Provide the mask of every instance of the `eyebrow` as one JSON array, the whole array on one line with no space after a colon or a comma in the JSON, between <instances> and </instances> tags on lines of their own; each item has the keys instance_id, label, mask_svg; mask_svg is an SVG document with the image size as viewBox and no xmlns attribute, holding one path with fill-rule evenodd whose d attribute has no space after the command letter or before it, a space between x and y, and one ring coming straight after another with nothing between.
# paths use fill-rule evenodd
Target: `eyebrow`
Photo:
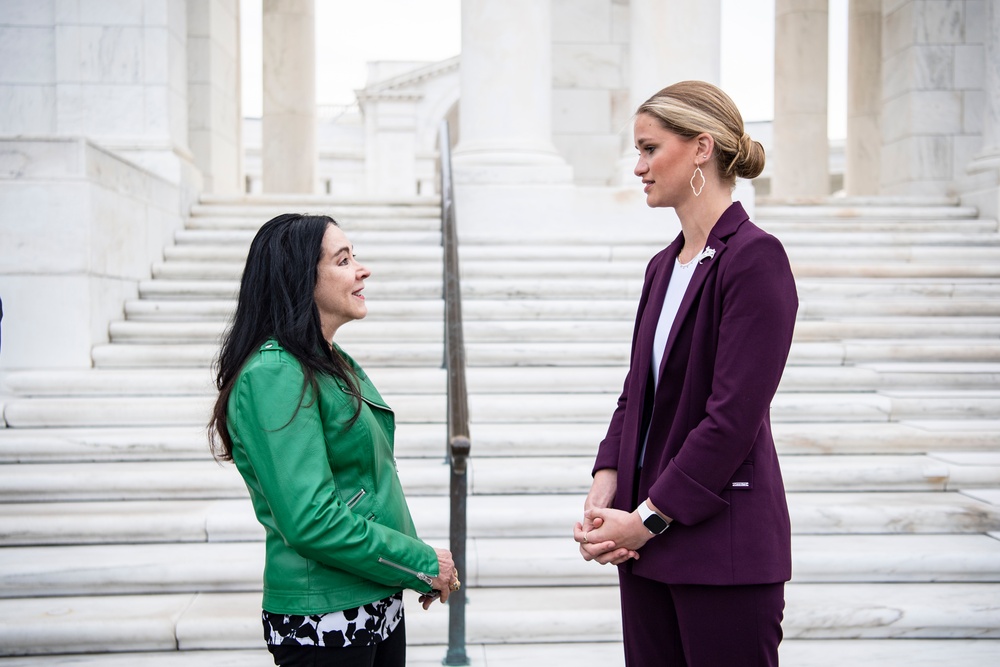
<instances>
[{"instance_id":1,"label":"eyebrow","mask_svg":"<svg viewBox=\"0 0 1000 667\"><path fill-rule=\"evenodd\" d=\"M332 255L332 257L336 257L345 252L349 254L353 254L353 250L352 246L343 246L335 251Z\"/></svg>"}]
</instances>

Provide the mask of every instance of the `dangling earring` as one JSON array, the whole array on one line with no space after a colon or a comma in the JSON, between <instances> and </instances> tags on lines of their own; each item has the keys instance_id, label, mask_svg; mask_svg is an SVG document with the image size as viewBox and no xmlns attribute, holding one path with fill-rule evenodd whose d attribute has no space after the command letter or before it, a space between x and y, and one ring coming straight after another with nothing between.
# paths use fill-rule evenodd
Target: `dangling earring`
<instances>
[{"instance_id":1,"label":"dangling earring","mask_svg":"<svg viewBox=\"0 0 1000 667\"><path fill-rule=\"evenodd\" d=\"M700 167L697 164L689 183L695 197L699 197L705 186L706 182L705 176ZM695 180L700 178L700 186L695 186Z\"/></svg>"}]
</instances>

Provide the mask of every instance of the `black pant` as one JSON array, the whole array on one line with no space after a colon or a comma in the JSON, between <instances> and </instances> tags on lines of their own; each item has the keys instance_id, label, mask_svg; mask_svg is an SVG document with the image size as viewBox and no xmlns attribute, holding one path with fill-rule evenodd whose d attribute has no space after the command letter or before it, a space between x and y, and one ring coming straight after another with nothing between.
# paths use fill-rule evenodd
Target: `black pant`
<instances>
[{"instance_id":1,"label":"black pant","mask_svg":"<svg viewBox=\"0 0 1000 667\"><path fill-rule=\"evenodd\" d=\"M278 667L405 667L406 657L405 617L383 642L370 646L354 646L343 648L320 646L281 645L268 647Z\"/></svg>"}]
</instances>

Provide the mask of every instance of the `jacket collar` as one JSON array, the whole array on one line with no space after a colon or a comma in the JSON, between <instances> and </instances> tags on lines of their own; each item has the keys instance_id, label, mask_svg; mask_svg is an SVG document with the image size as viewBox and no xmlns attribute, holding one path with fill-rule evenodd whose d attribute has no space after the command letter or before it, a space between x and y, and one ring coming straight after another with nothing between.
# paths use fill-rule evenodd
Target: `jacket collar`
<instances>
[{"instance_id":1,"label":"jacket collar","mask_svg":"<svg viewBox=\"0 0 1000 667\"><path fill-rule=\"evenodd\" d=\"M357 378L357 386L362 399L368 404L391 412L392 410L381 396L364 371L350 355L343 351L337 343L333 343L334 351L342 357L352 369ZM259 349L260 351L271 350L285 351L277 339L271 338L264 342ZM333 377L331 379L344 393L352 393L346 383L341 378Z\"/></svg>"}]
</instances>

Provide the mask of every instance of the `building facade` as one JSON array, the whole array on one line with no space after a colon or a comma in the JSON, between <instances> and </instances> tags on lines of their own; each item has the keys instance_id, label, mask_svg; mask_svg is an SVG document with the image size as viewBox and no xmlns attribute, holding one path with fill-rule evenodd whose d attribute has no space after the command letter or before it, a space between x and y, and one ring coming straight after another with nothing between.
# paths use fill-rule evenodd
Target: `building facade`
<instances>
[{"instance_id":1,"label":"building facade","mask_svg":"<svg viewBox=\"0 0 1000 667\"><path fill-rule=\"evenodd\" d=\"M594 234L621 233L608 221L629 215L639 227L652 224L635 189L620 189L632 167L629 117L637 103L670 81L693 78L719 82L720 2L675 0L462 0L462 54L437 64L373 64L369 85L359 93L357 112L332 123L317 114L315 97L314 0L269 0L264 3L264 116L244 132L240 109L239 0L5 0L0 6L0 291L4 306L2 368L89 366L91 346L107 339L107 322L116 318L200 194L293 193L374 197L427 194L436 190L437 133L442 119L451 120L461 232L473 236L484 226L506 224L515 235L556 237L569 231ZM1000 208L1000 4L994 0L851 0L849 22L849 122L844 154L844 191L848 196L955 197L993 219ZM826 0L775 0L775 110L769 156L770 196L794 201L831 195L827 132L826 65L828 8ZM752 200L752 189L743 184L741 198Z\"/></svg>"}]
</instances>

